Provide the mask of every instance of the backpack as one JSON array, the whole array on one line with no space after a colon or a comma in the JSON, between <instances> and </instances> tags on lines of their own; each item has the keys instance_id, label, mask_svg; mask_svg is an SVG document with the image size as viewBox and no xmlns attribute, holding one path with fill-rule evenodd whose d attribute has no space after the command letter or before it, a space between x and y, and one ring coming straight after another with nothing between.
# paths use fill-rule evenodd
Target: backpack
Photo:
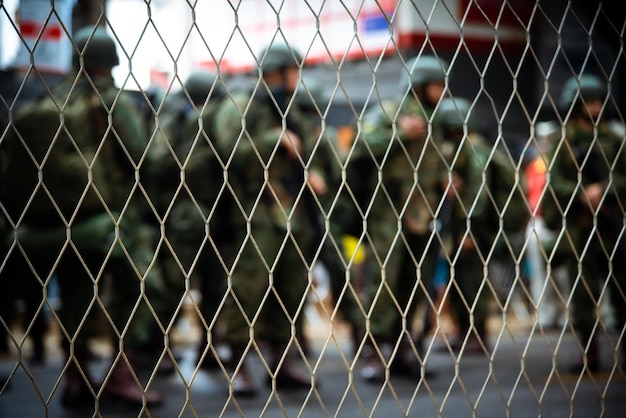
<instances>
[{"instance_id":1,"label":"backpack","mask_svg":"<svg viewBox=\"0 0 626 418\"><path fill-rule=\"evenodd\" d=\"M199 242L205 237L204 217L210 216L210 226L211 238L218 243L228 242L232 237L232 230L228 221L236 208L234 199L227 187L222 191L224 180L223 164L216 152L215 114L222 100L218 97L213 97L204 106L200 105L196 108L184 99L179 101L161 123L161 130L164 134L158 140L154 161L155 172L152 176L150 195L155 200L157 209L161 214L165 213L174 199L170 220L176 225L174 229L180 242L187 240L192 243ZM184 176L185 186L177 193L181 180L181 165L184 165ZM199 119L203 121L200 129Z\"/></svg>"},{"instance_id":2,"label":"backpack","mask_svg":"<svg viewBox=\"0 0 626 418\"><path fill-rule=\"evenodd\" d=\"M67 219L71 218L78 207L81 216L103 211L99 195L106 201L108 194L106 164L93 163L97 154L98 161L107 159L107 147L99 149L102 135L95 132L99 129L94 108L103 106L95 93L74 91L70 100L63 109L64 101L48 95L25 104L16 114L0 146L0 152L5 160L1 194L3 204L14 222L23 216L24 221L31 224L47 225L51 222L59 223L60 214Z\"/></svg>"}]
</instances>

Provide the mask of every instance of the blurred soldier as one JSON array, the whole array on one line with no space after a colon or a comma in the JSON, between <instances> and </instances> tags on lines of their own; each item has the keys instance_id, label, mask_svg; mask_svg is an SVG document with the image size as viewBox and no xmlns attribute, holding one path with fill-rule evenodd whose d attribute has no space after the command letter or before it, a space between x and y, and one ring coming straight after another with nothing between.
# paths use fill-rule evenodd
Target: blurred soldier
<instances>
[{"instance_id":1,"label":"blurred soldier","mask_svg":"<svg viewBox=\"0 0 626 418\"><path fill-rule=\"evenodd\" d=\"M442 100L439 109L437 110L444 143L442 150L449 168L449 186L446 192L446 226L442 233L448 235L451 240L451 251L446 258L450 260L453 273L450 278L450 306L453 310L458 328L458 339L449 343L454 351L464 347L464 352L473 353L483 353L483 346L488 347L486 328L488 313L488 287L483 287L483 283L486 279L478 241L492 238L491 234L485 234L484 228L487 212L488 195L483 186L483 174L492 148L477 131L471 113L471 105L467 100L460 98L447 98Z\"/></svg>"},{"instance_id":2,"label":"blurred soldier","mask_svg":"<svg viewBox=\"0 0 626 418\"><path fill-rule=\"evenodd\" d=\"M175 320L177 309L187 289L195 287L190 278L197 277L201 298L200 304L201 324L205 331L198 352L198 361L202 368L213 369L219 368L215 348L217 333L216 315L218 307L224 297L226 274L220 260L227 257L226 253L229 233L227 201L230 195L226 189L220 196L224 183L223 165L215 153L215 113L225 93L222 81L214 72L206 70L195 70L185 79L184 88L177 94L167 112L163 114L161 128L150 151L154 171L151 175L151 195L155 203L159 220L165 224L165 235L160 247L159 258L164 267L164 279L170 295L160 310L166 325Z\"/></svg>"},{"instance_id":3,"label":"blurred soldier","mask_svg":"<svg viewBox=\"0 0 626 418\"><path fill-rule=\"evenodd\" d=\"M3 201L14 227L10 238L32 265L32 271L45 286L54 274L58 276L62 305L59 316L67 360L61 403L68 408L96 406L95 396L100 391L89 372L87 343L94 314L102 308L111 328L116 355L101 392L104 397L129 404L154 406L163 402L160 393L148 391L138 382L135 370L136 351L144 345L154 318L145 300L159 293L159 276L149 267L154 255L145 244L146 232L138 220L137 209L142 203L136 190L136 171L147 141L132 100L114 86L111 69L118 64L116 45L103 28L87 27L77 32L74 39L73 67L75 71L50 97L28 104L14 120L14 130L4 139L2 152L11 155L6 171L12 175L3 185ZM106 304L102 298L107 276L111 279L110 304Z\"/></svg>"},{"instance_id":4,"label":"blurred soldier","mask_svg":"<svg viewBox=\"0 0 626 418\"><path fill-rule=\"evenodd\" d=\"M258 55L259 88L252 94L240 92L225 100L217 115L217 131L224 160L231 158L227 179L239 204L231 211L232 244L238 252L231 278L232 286L223 314L225 323L224 337L232 350L232 393L242 396L253 396L258 391L245 363L245 354L262 340L267 341L271 350L270 369L266 384L286 389L310 387L311 377L303 374L294 367L289 348L300 343L293 339L309 286L307 275L319 242L314 241L320 233L318 226L319 208L310 200L309 185L316 194L322 192L327 188L322 178L313 171L308 172L308 186L305 182L305 144L311 143L307 137L307 127L297 106L293 105L292 96L298 85L300 77L301 54L285 45L271 44Z\"/></svg>"},{"instance_id":5,"label":"blurred soldier","mask_svg":"<svg viewBox=\"0 0 626 418\"><path fill-rule=\"evenodd\" d=\"M572 319L583 354L572 368L572 372L597 372L601 366L600 347L596 333L603 329L598 316L605 288L608 288L616 318L616 329L621 333L626 323L626 300L624 296L626 263L622 262L626 256L625 246L622 237L626 188L626 153L623 136L614 131L610 123L602 119L609 98L606 84L596 76L586 74L568 80L563 87L560 99L560 106L567 116L562 140L554 144L548 182L555 199L544 198L542 205L544 219L549 227L559 232L565 227L565 234L558 245L567 247L567 260L572 296ZM626 344L620 343L623 358L626 353Z\"/></svg>"},{"instance_id":6,"label":"blurred soldier","mask_svg":"<svg viewBox=\"0 0 626 418\"><path fill-rule=\"evenodd\" d=\"M348 260L344 258L345 252L343 242L343 236L347 233L346 226L351 221L350 217L354 216L346 198L346 192L342 188L342 167L345 161L345 157L339 147L336 128L324 123L326 113L330 105L330 99L322 84L316 79L305 78L304 82L299 86L295 99L299 107L304 113L313 143L305 144L306 154L310 156L309 166L325 179L326 188L317 196L322 208L323 217L328 219L330 229L319 254L319 259L327 270L329 275L331 292L335 299L336 307L351 328L354 347L358 345L362 339L361 330L361 314L357 307L354 293L347 287L346 274Z\"/></svg>"},{"instance_id":7,"label":"blurred soldier","mask_svg":"<svg viewBox=\"0 0 626 418\"><path fill-rule=\"evenodd\" d=\"M32 349L29 361L31 365L43 365L47 356L44 341L48 329L48 313L49 305L42 305L43 294L41 283L34 277L23 269L27 266L18 251L12 251L8 258L8 248L2 248L0 259L5 263L0 273L0 316L5 322L7 327L0 325L0 354L9 353L9 342L8 335L10 325L16 325L13 320L18 319L31 342ZM33 85L40 85L41 81L35 77L21 79L18 75L16 69L0 70L0 132L4 132L9 125L10 113L16 114L23 104L32 99L40 89L33 88ZM5 231L10 233L12 225L4 218L0 223L4 223L2 237L6 236ZM23 308L22 315L17 316L18 300ZM4 166L0 160L0 172ZM0 247L6 245L11 243L1 243ZM9 173L0 174L0 178Z\"/></svg>"},{"instance_id":8,"label":"blurred soldier","mask_svg":"<svg viewBox=\"0 0 626 418\"><path fill-rule=\"evenodd\" d=\"M367 233L371 241L371 252L368 256L371 279L368 303L369 315L368 341L363 354L367 360L361 374L367 381L379 381L385 378L386 367L394 374L420 377L425 369L420 358L421 340L415 345L413 339L422 337L413 335L412 325L416 302L430 291L436 239L431 239L442 194L442 183L445 177L445 167L438 151L437 124L432 112L445 93L447 64L433 56L421 55L405 63L408 75L402 85L404 93L403 99L386 101L365 116L362 137L357 137L357 145L366 159L370 153L380 167L380 172L370 174L361 181L371 181L370 189L375 191L367 222ZM390 346L395 355L385 360L379 353L385 354Z\"/></svg>"},{"instance_id":9,"label":"blurred soldier","mask_svg":"<svg viewBox=\"0 0 626 418\"><path fill-rule=\"evenodd\" d=\"M517 167L503 144L489 144L477 130L472 116L470 103L466 99L456 98L443 101L438 112L443 135L446 142L444 152L450 165L452 189L448 189L447 199L454 202L450 226L452 241L457 251L452 280L452 305L456 313L460 338L452 343L452 349L460 349L465 341L465 352L483 354L489 350L487 323L491 292L497 274L503 274L501 266L514 265L520 257L521 243L530 215L526 197L525 186L517 174ZM486 280L491 280L491 286L484 285ZM488 262L488 276L484 273ZM507 297L511 289L506 288Z\"/></svg>"}]
</instances>

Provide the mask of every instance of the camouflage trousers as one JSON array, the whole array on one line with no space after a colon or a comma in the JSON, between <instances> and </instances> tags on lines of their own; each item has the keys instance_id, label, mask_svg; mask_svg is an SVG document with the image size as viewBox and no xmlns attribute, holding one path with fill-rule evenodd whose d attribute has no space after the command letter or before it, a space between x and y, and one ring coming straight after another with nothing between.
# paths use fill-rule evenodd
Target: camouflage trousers
<instances>
[{"instance_id":1,"label":"camouflage trousers","mask_svg":"<svg viewBox=\"0 0 626 418\"><path fill-rule=\"evenodd\" d=\"M24 251L24 255L12 271L17 275L39 281L42 287L42 296L53 275L57 275L61 302L58 315L63 339L63 345L67 350L71 346L86 346L88 339L94 335L96 318L103 318L102 323L107 324L105 330L115 340L122 339L127 348L139 347L146 343L149 336L148 330L155 321L150 302L162 297L161 273L150 267L153 260L153 253L148 243L142 239L143 234L135 222L132 229L127 230L116 240L113 220L107 215L98 215L75 223L71 228L71 241L67 240L67 230L63 227L43 227L25 226L18 229L18 240Z\"/></svg>"},{"instance_id":2,"label":"camouflage trousers","mask_svg":"<svg viewBox=\"0 0 626 418\"><path fill-rule=\"evenodd\" d=\"M486 280L482 261L479 252L475 250L462 251L458 256L452 253L451 258L456 260L453 265L452 274L450 278L450 305L455 315L458 325L462 332L466 332L471 327L472 323L484 325L488 318L489 310L489 286L482 286Z\"/></svg>"},{"instance_id":3,"label":"camouflage trousers","mask_svg":"<svg viewBox=\"0 0 626 418\"><path fill-rule=\"evenodd\" d=\"M234 248L238 249L232 273L229 278L228 298L220 319L224 321L225 331L224 339L231 345L246 345L251 338L283 344L287 343L295 332L297 322L302 320L302 307L306 298L306 292L310 277L307 273L306 250L309 234L305 231L288 231L271 222L253 222L250 235L244 234L245 226L236 234L240 239L233 242Z\"/></svg>"},{"instance_id":4,"label":"camouflage trousers","mask_svg":"<svg viewBox=\"0 0 626 418\"><path fill-rule=\"evenodd\" d=\"M574 327L584 338L588 338L591 334L598 318L602 303L601 297L607 298L606 287L610 296L610 300L615 317L617 330L622 330L626 322L626 267L623 262L626 257L626 245L623 236L620 242L614 234L586 231L567 231L573 239L574 247L566 262L572 293L572 305L571 316ZM581 263L577 260L582 256Z\"/></svg>"},{"instance_id":5,"label":"camouflage trousers","mask_svg":"<svg viewBox=\"0 0 626 418\"><path fill-rule=\"evenodd\" d=\"M370 222L368 227L371 243L368 259L367 307L371 333L377 341L396 341L402 332L412 332L412 325L418 302L424 300L430 289L433 273L435 247L431 243L429 234L417 235L404 232L398 236L395 218L393 222Z\"/></svg>"}]
</instances>

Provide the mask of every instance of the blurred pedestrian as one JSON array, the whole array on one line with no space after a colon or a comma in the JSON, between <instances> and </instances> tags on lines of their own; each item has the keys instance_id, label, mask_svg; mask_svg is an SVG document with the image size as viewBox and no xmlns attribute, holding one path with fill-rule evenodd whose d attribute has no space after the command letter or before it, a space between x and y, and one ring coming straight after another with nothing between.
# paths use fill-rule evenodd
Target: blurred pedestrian
<instances>
[{"instance_id":1,"label":"blurred pedestrian","mask_svg":"<svg viewBox=\"0 0 626 418\"><path fill-rule=\"evenodd\" d=\"M299 109L293 102L292 97L299 83L302 55L287 45L273 43L261 51L257 57L259 76L258 86L253 93L239 92L226 99L217 114L217 130L220 147L225 159L229 159L228 182L238 202L230 217L232 243L238 252L230 277L229 298L222 314L225 327L224 337L233 352L230 368L233 372L231 390L234 395L253 396L258 392L246 362L247 352L255 349L260 353L258 342L267 341L270 351L267 385L285 389L309 388L315 379L296 369L290 348L297 347L296 326L309 290L313 255L319 246L319 209L312 200L311 192L318 193L327 188L323 180L312 171L305 175L305 144L312 143L307 137L307 126Z\"/></svg>"},{"instance_id":2,"label":"blurred pedestrian","mask_svg":"<svg viewBox=\"0 0 626 418\"><path fill-rule=\"evenodd\" d=\"M549 153L551 145L560 138L560 128L555 122L543 122L536 125L536 133L537 143L523 173L526 185L529 208L533 215L526 230L527 244L525 255L529 272L529 290L536 308L536 321L544 330L561 329L566 323L568 314L565 301L569 300L569 285L567 277L567 270L563 265L558 253L553 253L554 243L557 238L556 232L546 227L542 214L541 203L546 185ZM550 266L548 271L548 261Z\"/></svg>"},{"instance_id":3,"label":"blurred pedestrian","mask_svg":"<svg viewBox=\"0 0 626 418\"><path fill-rule=\"evenodd\" d=\"M572 295L571 317L582 354L570 370L576 373L600 371L602 358L598 335L605 328L600 324L602 320L598 313L602 304L602 296L608 288L616 318L616 329L621 333L626 323L626 300L623 289L626 285L625 270L626 246L622 237L626 188L626 152L622 135L617 134L605 118L607 104L611 101L606 83L597 76L589 74L583 74L569 79L563 86L559 104L566 118L562 131L562 140L554 143L551 153L552 163L549 172L549 196L542 201L543 215L547 225L559 234L566 232L555 245L566 255ZM622 341L619 346L622 353L622 364L626 363L626 344Z\"/></svg>"},{"instance_id":4,"label":"blurred pedestrian","mask_svg":"<svg viewBox=\"0 0 626 418\"><path fill-rule=\"evenodd\" d=\"M26 105L14 119L14 128L2 143L2 152L9 156L7 172L11 174L10 181L3 181L3 201L14 227L13 251L19 251L29 261L30 271L46 286L55 274L58 278L62 304L58 314L66 360L61 401L66 408L97 407L96 395L134 405L156 406L162 402L161 394L148 390L137 380L136 365L137 350L145 343L153 318L146 300L159 293L159 277L150 266L154 256L146 242L146 232L137 216L142 197L137 192L137 167L148 141L132 101L114 86L111 70L119 63L115 43L103 27L85 27L73 36L73 73L51 95ZM116 354L102 388L95 383L89 368L88 339L91 335L94 316L100 311L108 320ZM105 301L105 282L110 279L110 302Z\"/></svg>"},{"instance_id":5,"label":"blurred pedestrian","mask_svg":"<svg viewBox=\"0 0 626 418\"><path fill-rule=\"evenodd\" d=\"M421 55L407 61L401 85L403 94L400 98L382 102L379 107L369 111L364 117L362 137L356 139L363 158L374 158L380 168L361 179L368 182L372 192L366 231L369 240L368 267L369 277L366 307L369 323L367 327L367 343L363 351L365 363L360 375L369 382L385 380L387 369L394 375L420 378L426 369L421 356L423 335L421 331L415 332L413 324L417 301L426 300L425 295L431 293L435 256L438 248L432 236L435 232L435 218L443 192L442 185L445 175L445 165L438 152L439 132L434 110L445 94L448 66L445 61L430 55Z\"/></svg>"}]
</instances>

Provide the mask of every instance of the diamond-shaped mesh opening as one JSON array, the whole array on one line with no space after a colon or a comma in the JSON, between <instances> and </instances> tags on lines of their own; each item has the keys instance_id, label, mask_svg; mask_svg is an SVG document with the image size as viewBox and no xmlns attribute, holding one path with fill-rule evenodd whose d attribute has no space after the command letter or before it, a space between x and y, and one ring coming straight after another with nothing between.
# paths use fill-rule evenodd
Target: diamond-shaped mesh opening
<instances>
[{"instance_id":1,"label":"diamond-shaped mesh opening","mask_svg":"<svg viewBox=\"0 0 626 418\"><path fill-rule=\"evenodd\" d=\"M0 2L0 243L0 416L62 416L66 413L131 416L431 416L536 415L617 416L624 410L626 293L624 263L625 140L622 44L625 16L619 5L567 0L548 2L471 0L391 1L386 0L199 2L124 0L61 2L19 0Z\"/></svg>"}]
</instances>

